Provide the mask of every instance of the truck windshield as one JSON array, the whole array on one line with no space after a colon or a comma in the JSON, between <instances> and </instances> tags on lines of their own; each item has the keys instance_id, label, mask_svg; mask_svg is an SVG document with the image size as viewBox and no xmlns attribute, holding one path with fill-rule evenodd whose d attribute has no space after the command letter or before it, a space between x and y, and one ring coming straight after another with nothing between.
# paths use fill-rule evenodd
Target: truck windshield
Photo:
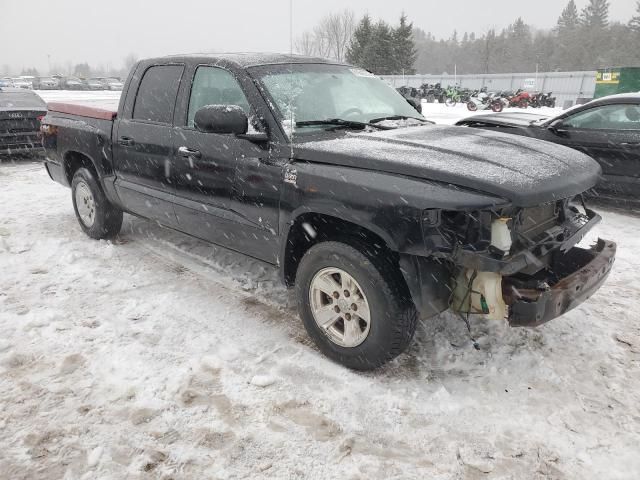
<instances>
[{"instance_id":1,"label":"truck windshield","mask_svg":"<svg viewBox=\"0 0 640 480\"><path fill-rule=\"evenodd\" d=\"M403 119L414 119L425 121L424 117L387 83L367 71L349 66L320 64L294 64L258 67L253 70L273 101L287 131L299 132L304 129L335 128L336 120L349 122L353 125L380 121L389 118L394 120ZM323 127L322 121L329 121Z\"/></svg>"}]
</instances>

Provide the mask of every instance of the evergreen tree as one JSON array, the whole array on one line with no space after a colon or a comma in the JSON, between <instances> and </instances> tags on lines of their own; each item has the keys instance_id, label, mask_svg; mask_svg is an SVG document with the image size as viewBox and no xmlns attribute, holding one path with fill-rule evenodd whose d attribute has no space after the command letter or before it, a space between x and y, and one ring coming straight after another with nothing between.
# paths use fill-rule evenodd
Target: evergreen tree
<instances>
[{"instance_id":1,"label":"evergreen tree","mask_svg":"<svg viewBox=\"0 0 640 480\"><path fill-rule=\"evenodd\" d=\"M355 30L350 44L347 50L346 58L348 62L354 65L366 68L365 64L369 63L370 59L365 58L370 50L370 46L372 42L373 27L369 15L365 15L359 23Z\"/></svg>"},{"instance_id":2,"label":"evergreen tree","mask_svg":"<svg viewBox=\"0 0 640 480\"><path fill-rule=\"evenodd\" d=\"M381 20L375 26L373 32L373 42L370 43L368 50L369 54L365 56L370 58L371 63L366 67L374 73L380 75L384 75L395 74L398 69L398 63L394 55L395 46L394 41L394 33L387 23Z\"/></svg>"},{"instance_id":3,"label":"evergreen tree","mask_svg":"<svg viewBox=\"0 0 640 480\"><path fill-rule=\"evenodd\" d=\"M608 0L589 0L589 4L583 9L582 16L582 22L583 26L590 28L603 29L607 27L609 22L608 20L610 4Z\"/></svg>"},{"instance_id":4,"label":"evergreen tree","mask_svg":"<svg viewBox=\"0 0 640 480\"><path fill-rule=\"evenodd\" d=\"M637 3L636 10L636 14L631 20L629 23L629 28L636 33L640 33L640 0Z\"/></svg>"},{"instance_id":5,"label":"evergreen tree","mask_svg":"<svg viewBox=\"0 0 640 480\"><path fill-rule=\"evenodd\" d=\"M398 27L393 30L393 54L395 58L395 73L400 74L404 73L410 76L416 72L414 66L417 55L413 38L413 23L407 23L407 16L403 13L400 18L400 23Z\"/></svg>"},{"instance_id":6,"label":"evergreen tree","mask_svg":"<svg viewBox=\"0 0 640 480\"><path fill-rule=\"evenodd\" d=\"M563 11L561 15L558 20L557 27L558 32L562 33L575 30L579 24L579 19L578 10L574 0L570 0L566 7Z\"/></svg>"}]
</instances>

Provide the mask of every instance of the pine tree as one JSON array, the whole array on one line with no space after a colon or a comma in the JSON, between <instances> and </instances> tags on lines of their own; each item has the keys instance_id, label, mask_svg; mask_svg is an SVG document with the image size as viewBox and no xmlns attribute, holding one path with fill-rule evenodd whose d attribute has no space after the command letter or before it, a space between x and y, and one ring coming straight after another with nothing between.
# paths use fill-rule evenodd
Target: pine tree
<instances>
[{"instance_id":1,"label":"pine tree","mask_svg":"<svg viewBox=\"0 0 640 480\"><path fill-rule=\"evenodd\" d=\"M609 23L608 18L610 5L609 0L589 0L589 4L582 10L582 25L588 28L605 29Z\"/></svg>"},{"instance_id":2,"label":"pine tree","mask_svg":"<svg viewBox=\"0 0 640 480\"><path fill-rule=\"evenodd\" d=\"M346 58L349 63L365 68L370 59L365 58L371 49L370 46L372 42L373 27L369 16L365 15L359 23L355 30L350 44L347 50Z\"/></svg>"},{"instance_id":3,"label":"pine tree","mask_svg":"<svg viewBox=\"0 0 640 480\"><path fill-rule=\"evenodd\" d=\"M578 10L574 0L570 0L566 7L563 11L561 15L558 20L557 27L558 32L562 33L575 30L579 24L579 19Z\"/></svg>"},{"instance_id":4,"label":"pine tree","mask_svg":"<svg viewBox=\"0 0 640 480\"><path fill-rule=\"evenodd\" d=\"M629 23L629 28L633 31L640 34L640 0L637 3L636 10L636 14L631 20Z\"/></svg>"},{"instance_id":5,"label":"pine tree","mask_svg":"<svg viewBox=\"0 0 640 480\"><path fill-rule=\"evenodd\" d=\"M370 44L365 55L369 64L365 67L378 75L387 75L396 73L398 68L398 63L394 55L394 32L385 21L380 20L374 27L372 38L373 40Z\"/></svg>"},{"instance_id":6,"label":"pine tree","mask_svg":"<svg viewBox=\"0 0 640 480\"><path fill-rule=\"evenodd\" d=\"M415 71L414 65L416 60L417 54L413 38L413 23L407 23L407 16L403 13L400 18L400 23L398 27L394 29L392 33L393 39L393 55L395 59L395 73L402 74L413 75Z\"/></svg>"}]
</instances>

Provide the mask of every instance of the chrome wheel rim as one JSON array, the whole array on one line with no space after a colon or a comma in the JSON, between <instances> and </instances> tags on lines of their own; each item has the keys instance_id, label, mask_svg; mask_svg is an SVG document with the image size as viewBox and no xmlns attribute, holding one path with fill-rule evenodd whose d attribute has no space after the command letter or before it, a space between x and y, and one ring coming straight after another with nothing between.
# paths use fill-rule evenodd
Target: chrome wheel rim
<instances>
[{"instance_id":1,"label":"chrome wheel rim","mask_svg":"<svg viewBox=\"0 0 640 480\"><path fill-rule=\"evenodd\" d=\"M325 268L316 273L311 282L309 296L312 314L317 325L332 342L340 346L348 348L357 347L366 339L370 331L371 315L369 304L363 290L355 279L343 270L336 268Z\"/></svg>"},{"instance_id":2,"label":"chrome wheel rim","mask_svg":"<svg viewBox=\"0 0 640 480\"><path fill-rule=\"evenodd\" d=\"M92 194L87 184L81 181L77 183L75 191L75 198L77 211L81 221L87 227L91 227L95 221L95 202Z\"/></svg>"}]
</instances>

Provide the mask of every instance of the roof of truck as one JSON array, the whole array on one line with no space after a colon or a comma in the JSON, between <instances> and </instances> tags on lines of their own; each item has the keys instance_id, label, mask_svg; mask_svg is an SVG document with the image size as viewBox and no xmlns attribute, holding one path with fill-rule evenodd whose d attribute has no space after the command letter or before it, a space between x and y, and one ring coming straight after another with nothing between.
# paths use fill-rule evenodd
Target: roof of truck
<instances>
[{"instance_id":1,"label":"roof of truck","mask_svg":"<svg viewBox=\"0 0 640 480\"><path fill-rule=\"evenodd\" d=\"M291 54L271 53L253 53L201 53L173 55L146 60L157 61L165 61L169 59L173 61L179 60L190 61L198 61L209 62L218 60L232 63L241 68L264 65L281 64L344 64L343 62L322 58Z\"/></svg>"}]
</instances>

